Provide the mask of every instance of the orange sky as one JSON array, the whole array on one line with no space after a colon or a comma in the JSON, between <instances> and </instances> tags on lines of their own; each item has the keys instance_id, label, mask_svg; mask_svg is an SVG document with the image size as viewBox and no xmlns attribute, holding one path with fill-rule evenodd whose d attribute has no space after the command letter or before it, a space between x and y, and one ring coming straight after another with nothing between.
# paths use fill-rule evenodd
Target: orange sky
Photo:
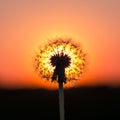
<instances>
[{"instance_id":1,"label":"orange sky","mask_svg":"<svg viewBox=\"0 0 120 120\"><path fill-rule=\"evenodd\" d=\"M120 86L120 53L119 49L120 43L120 0L58 0L1 0L0 3L0 88L15 88L28 87L32 88L37 87L42 88L40 87L51 88L55 85L53 83L49 83L44 80L39 78L33 71L32 63L32 59L35 50L37 50L39 45L44 45L50 39L57 37L70 37L74 40L81 43L83 48L88 54L88 69L81 80L69 85L69 86L90 85L101 85Z\"/></svg>"}]
</instances>

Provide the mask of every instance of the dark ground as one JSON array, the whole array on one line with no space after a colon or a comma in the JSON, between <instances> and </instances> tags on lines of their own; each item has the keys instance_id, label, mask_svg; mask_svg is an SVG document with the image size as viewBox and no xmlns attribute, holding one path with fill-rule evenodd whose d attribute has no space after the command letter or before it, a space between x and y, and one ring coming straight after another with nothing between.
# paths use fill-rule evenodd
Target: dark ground
<instances>
[{"instance_id":1,"label":"dark ground","mask_svg":"<svg viewBox=\"0 0 120 120\"><path fill-rule=\"evenodd\" d=\"M109 117L109 118L113 117L116 119L120 119L120 88L97 87L96 87L91 87L93 88L77 88L66 90L64 91L65 99L65 116L66 120L79 120L87 118L91 119L95 118L96 119L100 118ZM1 88L0 93L0 118L4 118L4 120L7 116L10 120L11 119L15 118L17 120L17 118L23 118L24 120L25 116L27 119L32 118L40 120L59 120L59 112L58 91L50 91L41 89L33 90L2 90Z\"/></svg>"}]
</instances>

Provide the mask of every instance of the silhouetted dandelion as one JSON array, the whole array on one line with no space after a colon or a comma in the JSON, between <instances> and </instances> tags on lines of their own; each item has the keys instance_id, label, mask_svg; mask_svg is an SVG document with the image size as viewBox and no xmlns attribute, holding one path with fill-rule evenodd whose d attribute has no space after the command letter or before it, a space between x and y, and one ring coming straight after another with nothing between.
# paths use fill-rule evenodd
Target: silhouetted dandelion
<instances>
[{"instance_id":1,"label":"silhouetted dandelion","mask_svg":"<svg viewBox=\"0 0 120 120\"><path fill-rule=\"evenodd\" d=\"M86 56L82 49L79 45L76 45L72 43L72 40L66 40L59 38L54 41L50 43L49 43L42 48L40 48L38 53L36 53L36 55L34 59L34 66L36 70L43 78L47 78L47 80L51 80L54 71L56 66L58 63L58 61L62 61L62 63L65 69L66 82L71 80L75 80L79 79L84 70L85 66L85 56ZM56 82L59 79L55 79Z\"/></svg>"},{"instance_id":2,"label":"silhouetted dandelion","mask_svg":"<svg viewBox=\"0 0 120 120\"><path fill-rule=\"evenodd\" d=\"M38 53L36 55L34 59L34 65L35 69L41 76L42 77L52 81L60 83L59 84L59 93L60 111L60 120L64 120L64 102L63 87L63 83L67 83L68 81L75 80L79 79L83 72L85 67L85 58L86 56L82 49L79 45L73 44L71 39L67 39L67 40L61 38L57 38L59 39L56 39L52 42L49 43L42 48L40 48Z\"/></svg>"}]
</instances>

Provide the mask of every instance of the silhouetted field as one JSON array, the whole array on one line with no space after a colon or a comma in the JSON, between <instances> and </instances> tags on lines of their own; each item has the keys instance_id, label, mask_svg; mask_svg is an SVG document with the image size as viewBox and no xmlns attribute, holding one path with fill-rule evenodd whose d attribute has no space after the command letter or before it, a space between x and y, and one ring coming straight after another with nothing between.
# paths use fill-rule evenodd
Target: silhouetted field
<instances>
[{"instance_id":1,"label":"silhouetted field","mask_svg":"<svg viewBox=\"0 0 120 120\"><path fill-rule=\"evenodd\" d=\"M79 88L69 89L64 91L65 99L65 116L66 120L77 120L82 119L82 120L86 118L93 119L93 118L98 119L96 118L112 117L119 119L120 119L120 88L97 87L96 87L93 87L89 88ZM32 118L42 120L59 120L59 106L58 95L58 91L50 91L42 89L32 90L25 89L19 90L2 90L1 88L0 93L0 117L19 118L23 118L23 120L26 116L28 118Z\"/></svg>"}]
</instances>

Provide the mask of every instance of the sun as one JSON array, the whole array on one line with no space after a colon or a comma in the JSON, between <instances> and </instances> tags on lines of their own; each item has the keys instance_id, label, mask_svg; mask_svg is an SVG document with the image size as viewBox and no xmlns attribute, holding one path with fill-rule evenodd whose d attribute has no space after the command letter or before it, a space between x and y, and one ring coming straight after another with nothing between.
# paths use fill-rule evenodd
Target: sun
<instances>
[{"instance_id":1,"label":"sun","mask_svg":"<svg viewBox=\"0 0 120 120\"><path fill-rule=\"evenodd\" d=\"M86 63L86 55L83 51L80 45L72 43L72 39L69 39L57 38L53 40L52 41L45 45L41 48L39 50L35 55L34 60L34 67L36 72L42 77L48 79L46 80L51 80L53 75L53 73L55 69L56 64L56 60L58 60L59 56L62 59L64 57L63 61L65 66L65 71L66 81L77 80L79 79L84 71Z\"/></svg>"}]
</instances>

